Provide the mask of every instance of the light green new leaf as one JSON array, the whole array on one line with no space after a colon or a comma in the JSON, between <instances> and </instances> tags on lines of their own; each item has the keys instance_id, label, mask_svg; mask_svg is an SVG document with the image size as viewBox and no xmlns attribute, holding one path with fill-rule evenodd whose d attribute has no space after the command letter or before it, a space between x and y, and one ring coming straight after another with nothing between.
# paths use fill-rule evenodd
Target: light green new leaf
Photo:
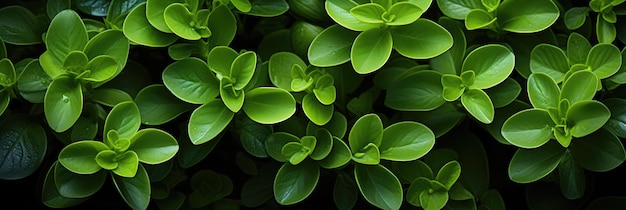
<instances>
[{"instance_id":1,"label":"light green new leaf","mask_svg":"<svg viewBox=\"0 0 626 210\"><path fill-rule=\"evenodd\" d=\"M213 139L227 127L234 116L234 113L224 105L222 101L218 99L214 99L199 107L193 111L190 117L188 125L188 134L192 143L195 145L199 145L204 143Z\"/></svg>"},{"instance_id":2,"label":"light green new leaf","mask_svg":"<svg viewBox=\"0 0 626 210\"><path fill-rule=\"evenodd\" d=\"M375 144L371 143L368 143L367 145L362 148L357 150L353 148L353 152L352 159L353 160L358 163L368 165L375 165L379 164L381 159L380 156L380 152L378 148Z\"/></svg>"},{"instance_id":3,"label":"light green new leaf","mask_svg":"<svg viewBox=\"0 0 626 210\"><path fill-rule=\"evenodd\" d=\"M561 91L555 81L548 75L544 73L532 73L528 78L527 89L528 95L531 103L535 108L542 109L554 108L558 107L559 101L561 95Z\"/></svg>"},{"instance_id":4,"label":"light green new leaf","mask_svg":"<svg viewBox=\"0 0 626 210\"><path fill-rule=\"evenodd\" d=\"M334 78L329 74L327 74L317 78L317 82L315 83L315 87L313 90L313 92L317 100L321 103L325 105L332 105L335 101L337 97L337 93L336 89L334 85Z\"/></svg>"},{"instance_id":5,"label":"light green new leaf","mask_svg":"<svg viewBox=\"0 0 626 210\"><path fill-rule=\"evenodd\" d=\"M386 22L384 18L385 13L387 12L385 8L379 4L375 3L368 3L364 4L358 5L354 7L349 11L352 16L358 20L362 22L367 23L377 24Z\"/></svg>"},{"instance_id":6,"label":"light green new leaf","mask_svg":"<svg viewBox=\"0 0 626 210\"><path fill-rule=\"evenodd\" d=\"M442 94L442 95L445 100L450 102L458 100L465 91L466 87L465 88L465 84L463 84L463 80L459 76L450 74L444 74L441 78L441 82L443 87ZM469 71L467 72L472 72L473 74L473 71Z\"/></svg>"},{"instance_id":7,"label":"light green new leaf","mask_svg":"<svg viewBox=\"0 0 626 210\"><path fill-rule=\"evenodd\" d=\"M220 96L224 103L231 111L236 113L240 111L244 104L245 97L246 93L242 90L238 90L234 88L234 84L232 84L233 80L227 77L223 77L220 81Z\"/></svg>"},{"instance_id":8,"label":"light green new leaf","mask_svg":"<svg viewBox=\"0 0 626 210\"><path fill-rule=\"evenodd\" d=\"M451 18L459 20L465 20L467 15L471 10L476 9L485 9L480 0L436 0L437 4L439 8L443 13L445 15Z\"/></svg>"},{"instance_id":9,"label":"light green new leaf","mask_svg":"<svg viewBox=\"0 0 626 210\"><path fill-rule=\"evenodd\" d=\"M49 125L55 132L62 132L68 130L78 119L82 112L83 106L83 101L82 88L79 82L77 82L74 78L62 76L53 80L45 94L44 101L44 112Z\"/></svg>"},{"instance_id":10,"label":"light green new leaf","mask_svg":"<svg viewBox=\"0 0 626 210\"><path fill-rule=\"evenodd\" d=\"M383 130L383 138L380 146L379 147L381 159L397 161L411 161L420 158L429 152L434 147L435 141L435 135L429 128L422 124L417 122L406 121L393 124Z\"/></svg>"},{"instance_id":11,"label":"light green new leaf","mask_svg":"<svg viewBox=\"0 0 626 210\"><path fill-rule=\"evenodd\" d=\"M461 101L463 106L471 115L481 122L486 124L490 124L493 120L495 116L495 110L492 102L488 95L482 90L478 89L470 89L465 92L461 97Z\"/></svg>"},{"instance_id":12,"label":"light green new leaf","mask_svg":"<svg viewBox=\"0 0 626 210\"><path fill-rule=\"evenodd\" d=\"M296 102L293 96L287 91L282 89L269 87L258 87L246 93L245 100L243 107L243 111L253 120L262 124L273 124L281 122L291 117L296 112Z\"/></svg>"},{"instance_id":13,"label":"light green new leaf","mask_svg":"<svg viewBox=\"0 0 626 210\"><path fill-rule=\"evenodd\" d=\"M274 196L277 202L282 205L288 205L297 203L308 197L314 190L318 182L320 175L319 165L312 161L305 161L297 165L293 165L286 163L279 169L274 180L273 188Z\"/></svg>"},{"instance_id":14,"label":"light green new leaf","mask_svg":"<svg viewBox=\"0 0 626 210\"><path fill-rule=\"evenodd\" d=\"M499 26L504 30L516 33L532 33L541 31L549 27L556 22L560 14L559 9L555 3L551 1L539 0L511 0L507 1L503 1L500 5L497 10Z\"/></svg>"},{"instance_id":15,"label":"light green new leaf","mask_svg":"<svg viewBox=\"0 0 626 210\"><path fill-rule=\"evenodd\" d=\"M105 121L104 130L104 134L106 134L102 136L106 139L108 138L108 133L111 129L117 131L119 138L131 139L139 129L141 125L141 118L139 110L136 104L131 101L123 102L115 106L109 113Z\"/></svg>"},{"instance_id":16,"label":"light green new leaf","mask_svg":"<svg viewBox=\"0 0 626 210\"><path fill-rule=\"evenodd\" d=\"M256 54L252 51L247 52L243 53L236 57L233 61L230 67L230 77L236 79L234 86L235 89L238 90L243 89L251 80L254 75L255 70L257 62L257 58Z\"/></svg>"},{"instance_id":17,"label":"light green new leaf","mask_svg":"<svg viewBox=\"0 0 626 210\"><path fill-rule=\"evenodd\" d=\"M427 59L435 57L443 53L452 47L453 43L452 35L444 28L438 24L430 20L422 18L411 23L411 24L399 26L392 28L391 32L393 39L393 47L397 52L406 57L416 59Z\"/></svg>"},{"instance_id":18,"label":"light green new leaf","mask_svg":"<svg viewBox=\"0 0 626 210\"><path fill-rule=\"evenodd\" d=\"M302 100L302 108L306 116L315 124L320 126L324 125L330 121L333 115L334 109L334 105L325 105L320 102L315 98L314 94L306 94Z\"/></svg>"},{"instance_id":19,"label":"light green new leaf","mask_svg":"<svg viewBox=\"0 0 626 210\"><path fill-rule=\"evenodd\" d=\"M382 67L386 63L390 56L392 51L393 41L391 32L384 29L377 28L375 29L371 29L360 33L356 38L352 46L350 55L352 63L352 65L357 73L362 74L367 74L375 71Z\"/></svg>"},{"instance_id":20,"label":"light green new leaf","mask_svg":"<svg viewBox=\"0 0 626 210\"><path fill-rule=\"evenodd\" d=\"M598 87L598 79L595 74L589 71L579 71L570 75L568 79L563 83L561 93L559 99L568 99L570 104L574 104L580 101L590 100L594 98L596 91Z\"/></svg>"},{"instance_id":21,"label":"light green new leaf","mask_svg":"<svg viewBox=\"0 0 626 210\"><path fill-rule=\"evenodd\" d=\"M370 166L357 164L354 168L354 175L358 186L361 193L369 203L379 208L387 210L399 209L402 203L403 197L402 185L394 174L382 165L376 165Z\"/></svg>"},{"instance_id":22,"label":"light green new leaf","mask_svg":"<svg viewBox=\"0 0 626 210\"><path fill-rule=\"evenodd\" d=\"M163 32L157 29L151 25L146 17L146 3L142 3L133 9L126 17L124 21L123 28L124 35L132 42L138 44L151 47L163 47L168 46L174 43L179 38L176 34Z\"/></svg>"},{"instance_id":23,"label":"light green new leaf","mask_svg":"<svg viewBox=\"0 0 626 210\"><path fill-rule=\"evenodd\" d=\"M152 128L148 128L138 131L130 140L131 143L128 149L137 153L138 158L140 162L150 164L159 164L171 159L178 152L179 148L178 144L175 138L170 134L164 131L158 129Z\"/></svg>"},{"instance_id":24,"label":"light green new leaf","mask_svg":"<svg viewBox=\"0 0 626 210\"><path fill-rule=\"evenodd\" d=\"M496 44L489 44L480 47L470 52L463 63L462 71L474 70L475 74L474 84L469 87L484 89L492 87L504 81L512 72L515 65L515 55L509 49L502 45Z\"/></svg>"},{"instance_id":25,"label":"light green new leaf","mask_svg":"<svg viewBox=\"0 0 626 210\"><path fill-rule=\"evenodd\" d=\"M582 101L575 103L568 109L566 117L568 125L570 129L572 136L577 137L582 137L591 134L599 129L608 121L611 114L609 110L605 105L600 102L596 101L589 100L587 101Z\"/></svg>"},{"instance_id":26,"label":"light green new leaf","mask_svg":"<svg viewBox=\"0 0 626 210\"><path fill-rule=\"evenodd\" d=\"M568 57L563 50L553 45L543 43L536 46L532 49L530 56L530 68L533 73L538 72L544 73L548 75L558 83L562 82L564 77L566 73L570 68ZM568 55L571 49L568 46ZM584 59L587 55L585 52ZM573 46L571 50L574 50Z\"/></svg>"},{"instance_id":27,"label":"light green new leaf","mask_svg":"<svg viewBox=\"0 0 626 210\"><path fill-rule=\"evenodd\" d=\"M459 162L457 161L450 161L441 167L441 168L437 173L435 180L442 184L449 191L456 182L460 176L461 172L461 166Z\"/></svg>"},{"instance_id":28,"label":"light green new leaf","mask_svg":"<svg viewBox=\"0 0 626 210\"><path fill-rule=\"evenodd\" d=\"M164 16L165 22L170 30L175 34L185 39L190 40L198 40L203 37L196 31L195 24L199 24L194 19L195 15L191 13L185 5L180 3L176 3L168 5L164 12Z\"/></svg>"},{"instance_id":29,"label":"light green new leaf","mask_svg":"<svg viewBox=\"0 0 626 210\"><path fill-rule=\"evenodd\" d=\"M385 105L390 108L402 111L429 111L435 109L445 103L446 101L442 96L443 88L441 82L442 75L438 72L430 70L421 71L406 77L402 79L388 89L385 98Z\"/></svg>"},{"instance_id":30,"label":"light green new leaf","mask_svg":"<svg viewBox=\"0 0 626 210\"><path fill-rule=\"evenodd\" d=\"M397 2L392 5L388 10L387 15L393 17L385 24L396 26L403 25L407 25L412 23L419 19L422 14L425 11L417 5L411 2Z\"/></svg>"},{"instance_id":31,"label":"light green new leaf","mask_svg":"<svg viewBox=\"0 0 626 210\"><path fill-rule=\"evenodd\" d=\"M560 162L566 150L559 144L553 141L541 147L533 149L527 149L519 148L515 153L508 167L508 175L511 180L517 183L529 183L534 182L546 176L556 168Z\"/></svg>"},{"instance_id":32,"label":"light green new leaf","mask_svg":"<svg viewBox=\"0 0 626 210\"><path fill-rule=\"evenodd\" d=\"M468 13L466 18L465 19L465 27L469 30L492 28L494 23L498 20L497 18L492 16L493 15L484 10L480 9L473 9Z\"/></svg>"},{"instance_id":33,"label":"light green new leaf","mask_svg":"<svg viewBox=\"0 0 626 210\"><path fill-rule=\"evenodd\" d=\"M567 42L567 56L571 65L578 64L585 64L590 51L592 47L590 43L587 38L580 34L573 31L569 36Z\"/></svg>"},{"instance_id":34,"label":"light green new leaf","mask_svg":"<svg viewBox=\"0 0 626 210\"><path fill-rule=\"evenodd\" d=\"M378 115L374 114L368 114L359 118L355 123L349 133L348 141L351 149L355 152L365 148L370 143L380 147L383 136L383 126L382 121Z\"/></svg>"},{"instance_id":35,"label":"light green new leaf","mask_svg":"<svg viewBox=\"0 0 626 210\"><path fill-rule=\"evenodd\" d=\"M218 74L218 79L222 76L230 76L231 67L234 61L239 55L236 51L229 47L225 46L218 46L210 50L208 56L207 61L209 68L213 71Z\"/></svg>"},{"instance_id":36,"label":"light green new leaf","mask_svg":"<svg viewBox=\"0 0 626 210\"><path fill-rule=\"evenodd\" d=\"M285 162L288 160L283 153L283 149L286 144L292 142L299 143L300 139L296 136L292 134L284 132L275 132L268 136L265 142L265 147L267 154L275 160L281 162Z\"/></svg>"},{"instance_id":37,"label":"light green new leaf","mask_svg":"<svg viewBox=\"0 0 626 210\"><path fill-rule=\"evenodd\" d=\"M107 158L110 158L110 161L114 161L117 163L115 168L111 169L114 174L123 177L134 177L140 164L137 155L134 151L127 151L117 154L112 154ZM105 150L98 154L98 155L95 159L104 158L100 156L111 150Z\"/></svg>"},{"instance_id":38,"label":"light green new leaf","mask_svg":"<svg viewBox=\"0 0 626 210\"><path fill-rule=\"evenodd\" d=\"M89 73L85 75L82 79L87 81L98 82L103 82L111 79L119 72L121 67L113 57L106 55L101 55L94 58L90 61L86 67ZM97 86L99 85L94 85Z\"/></svg>"},{"instance_id":39,"label":"light green new leaf","mask_svg":"<svg viewBox=\"0 0 626 210\"><path fill-rule=\"evenodd\" d=\"M621 165L626 159L626 152L622 143L619 138L603 129L602 129L589 135L573 141L570 147L570 151L576 163L587 170L598 172L606 172L612 170Z\"/></svg>"},{"instance_id":40,"label":"light green new leaf","mask_svg":"<svg viewBox=\"0 0 626 210\"><path fill-rule=\"evenodd\" d=\"M620 68L622 64L622 59L620 50L616 46L612 44L598 44L593 46L589 52L586 63L596 75L600 79L604 79L609 77L616 73Z\"/></svg>"},{"instance_id":41,"label":"light green new leaf","mask_svg":"<svg viewBox=\"0 0 626 210\"><path fill-rule=\"evenodd\" d=\"M314 38L309 47L307 54L308 60L312 65L322 67L327 67L339 65L348 62L350 59L350 52L354 41L359 34L358 32L352 31L344 28L339 25L332 25L324 30Z\"/></svg>"},{"instance_id":42,"label":"light green new leaf","mask_svg":"<svg viewBox=\"0 0 626 210\"><path fill-rule=\"evenodd\" d=\"M210 70L205 62L197 58L188 58L169 64L162 73L163 83L171 93L180 99L186 102L196 104L204 104L216 98L219 94L219 81Z\"/></svg>"},{"instance_id":43,"label":"light green new leaf","mask_svg":"<svg viewBox=\"0 0 626 210\"><path fill-rule=\"evenodd\" d=\"M325 5L326 11L330 17L337 23L342 26L353 31L367 31L365 30L376 28L382 24L374 24L360 21L350 13L351 9L359 5L359 4L352 0L329 0L325 1Z\"/></svg>"},{"instance_id":44,"label":"light green new leaf","mask_svg":"<svg viewBox=\"0 0 626 210\"><path fill-rule=\"evenodd\" d=\"M170 5L174 3L184 3L184 0L146 0L146 7L145 11L148 22L156 29L165 33L172 33L172 31L167 25L165 21L164 10Z\"/></svg>"},{"instance_id":45,"label":"light green new leaf","mask_svg":"<svg viewBox=\"0 0 626 210\"><path fill-rule=\"evenodd\" d=\"M542 146L552 138L553 131L552 130L555 124L547 111L539 109L527 109L513 115L504 122L501 133L507 141L516 146L523 148L536 148Z\"/></svg>"},{"instance_id":46,"label":"light green new leaf","mask_svg":"<svg viewBox=\"0 0 626 210\"><path fill-rule=\"evenodd\" d=\"M59 159L59 163L69 170L75 173L82 174L92 174L98 172L102 167L97 163L95 158L99 152L110 149L104 143L97 141L92 141L88 140L86 141L81 141L75 142L66 146L60 151L58 159Z\"/></svg>"},{"instance_id":47,"label":"light green new leaf","mask_svg":"<svg viewBox=\"0 0 626 210\"><path fill-rule=\"evenodd\" d=\"M436 181L432 180L430 182L431 187L432 191L433 189L432 194L430 190L426 191L422 191L419 195L419 199L421 204L424 209L429 210L442 209L447 204L449 197L449 196L442 184Z\"/></svg>"}]
</instances>

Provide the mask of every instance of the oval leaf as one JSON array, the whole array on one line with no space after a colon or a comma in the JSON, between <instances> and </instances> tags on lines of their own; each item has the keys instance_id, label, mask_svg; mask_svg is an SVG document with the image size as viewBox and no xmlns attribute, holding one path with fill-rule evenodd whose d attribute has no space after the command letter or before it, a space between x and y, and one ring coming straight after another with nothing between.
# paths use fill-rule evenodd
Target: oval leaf
<instances>
[{"instance_id":1,"label":"oval leaf","mask_svg":"<svg viewBox=\"0 0 626 210\"><path fill-rule=\"evenodd\" d=\"M434 147L435 141L435 135L429 128L422 124L417 122L407 121L396 123L384 129L382 142L379 148L381 155L381 159L384 159L396 161L411 161L420 158L429 152Z\"/></svg>"}]
</instances>

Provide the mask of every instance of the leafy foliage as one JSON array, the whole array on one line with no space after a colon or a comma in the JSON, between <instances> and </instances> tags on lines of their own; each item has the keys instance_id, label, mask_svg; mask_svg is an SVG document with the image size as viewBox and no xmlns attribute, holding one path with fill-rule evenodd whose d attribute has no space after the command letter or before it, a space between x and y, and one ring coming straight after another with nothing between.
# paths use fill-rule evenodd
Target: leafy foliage
<instances>
[{"instance_id":1,"label":"leafy foliage","mask_svg":"<svg viewBox=\"0 0 626 210\"><path fill-rule=\"evenodd\" d=\"M499 209L514 208L545 209L603 209L624 206L624 199L615 187L623 183L626 129L624 86L626 82L624 0L592 0L588 2L547 0L115 0L107 1L81 0L16 1L7 0L0 9L0 181L6 190L5 201L31 209L54 208L212 209L307 209L311 207L327 209ZM21 193L20 189L38 189L37 196ZM21 203L25 197L38 199Z\"/></svg>"}]
</instances>

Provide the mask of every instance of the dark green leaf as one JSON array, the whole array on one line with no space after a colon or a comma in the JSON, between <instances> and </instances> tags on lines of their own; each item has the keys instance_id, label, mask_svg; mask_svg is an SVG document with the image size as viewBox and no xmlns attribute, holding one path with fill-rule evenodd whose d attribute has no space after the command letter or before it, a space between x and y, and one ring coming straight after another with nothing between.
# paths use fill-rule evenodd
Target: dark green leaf
<instances>
[{"instance_id":1,"label":"dark green leaf","mask_svg":"<svg viewBox=\"0 0 626 210\"><path fill-rule=\"evenodd\" d=\"M0 161L0 178L6 180L15 180L24 178L34 173L36 169L41 166L47 146L47 137L45 131L42 126L31 121L26 116L18 115L6 115L0 123L0 149L0 157L2 157Z\"/></svg>"},{"instance_id":2,"label":"dark green leaf","mask_svg":"<svg viewBox=\"0 0 626 210\"><path fill-rule=\"evenodd\" d=\"M605 130L602 129L589 135L577 140L573 141L570 147L570 150L573 157L577 164L587 170L598 172L604 172L609 171L621 165L626 159L626 153L623 145L620 139Z\"/></svg>"},{"instance_id":3,"label":"dark green leaf","mask_svg":"<svg viewBox=\"0 0 626 210\"><path fill-rule=\"evenodd\" d=\"M402 203L403 197L402 187L397 177L382 165L376 165L370 166L357 164L354 169L354 173L360 192L370 204L382 209L399 209Z\"/></svg>"},{"instance_id":4,"label":"dark green leaf","mask_svg":"<svg viewBox=\"0 0 626 210\"><path fill-rule=\"evenodd\" d=\"M534 182L546 176L555 169L556 169L565 153L565 148L553 141L538 148L532 149L525 149L521 148L516 151L509 165L508 170L509 178L513 181L519 183L529 183Z\"/></svg>"},{"instance_id":5,"label":"dark green leaf","mask_svg":"<svg viewBox=\"0 0 626 210\"><path fill-rule=\"evenodd\" d=\"M0 36L4 42L17 45L29 45L43 43L42 35L46 30L45 25L41 23L39 19L29 10L21 6L13 5L11 6L6 6L0 9Z\"/></svg>"},{"instance_id":6,"label":"dark green leaf","mask_svg":"<svg viewBox=\"0 0 626 210\"><path fill-rule=\"evenodd\" d=\"M135 98L135 101L140 111L142 123L148 125L158 125L163 124L172 120L183 113L192 110L194 107L181 101L173 95L171 93L164 85L160 84L148 85L140 91Z\"/></svg>"},{"instance_id":7,"label":"dark green leaf","mask_svg":"<svg viewBox=\"0 0 626 210\"><path fill-rule=\"evenodd\" d=\"M150 180L147 173L144 168L144 167L140 165L137 172L136 176L128 178L125 177L113 176L113 180L115 185L117 189L128 206L135 209L146 209L150 202L150 195L151 189Z\"/></svg>"},{"instance_id":8,"label":"dark green leaf","mask_svg":"<svg viewBox=\"0 0 626 210\"><path fill-rule=\"evenodd\" d=\"M275 177L273 190L275 199L279 204L288 205L297 203L308 197L313 191L317 185L320 175L319 165L312 161L306 161L297 165L293 165L286 163L281 167Z\"/></svg>"}]
</instances>

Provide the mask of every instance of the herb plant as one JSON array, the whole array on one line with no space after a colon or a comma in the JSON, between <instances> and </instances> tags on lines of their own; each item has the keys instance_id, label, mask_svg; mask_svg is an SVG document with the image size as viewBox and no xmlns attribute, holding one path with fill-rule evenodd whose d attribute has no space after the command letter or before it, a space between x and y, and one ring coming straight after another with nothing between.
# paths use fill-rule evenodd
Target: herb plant
<instances>
[{"instance_id":1,"label":"herb plant","mask_svg":"<svg viewBox=\"0 0 626 210\"><path fill-rule=\"evenodd\" d=\"M624 209L626 200L619 186L624 184L626 152L622 141L626 136L626 85L624 0L258 0L64 0L30 1L4 0L0 6L0 181L6 192L5 203L32 209L64 208L177 209L455 209Z\"/></svg>"}]
</instances>

